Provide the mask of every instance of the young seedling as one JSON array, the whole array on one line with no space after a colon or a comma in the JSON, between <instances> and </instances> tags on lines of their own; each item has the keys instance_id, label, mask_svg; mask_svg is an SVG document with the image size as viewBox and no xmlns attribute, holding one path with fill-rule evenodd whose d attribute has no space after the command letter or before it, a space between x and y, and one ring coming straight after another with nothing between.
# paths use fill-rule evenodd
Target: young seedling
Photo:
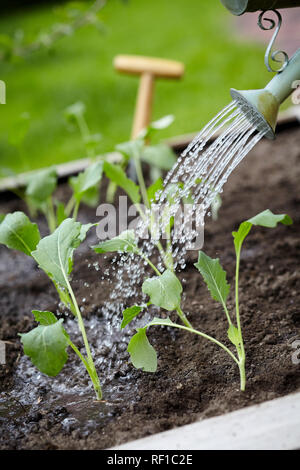
<instances>
[{"instance_id":1,"label":"young seedling","mask_svg":"<svg viewBox=\"0 0 300 470\"><path fill-rule=\"evenodd\" d=\"M84 103L79 101L70 106L65 109L64 114L67 121L69 123L72 125L77 125L79 129L81 135L82 141L85 147L87 154L89 158L94 158L96 155L96 149L98 145L102 138L101 133L92 134L89 128L85 115L86 111L86 107Z\"/></svg>"},{"instance_id":2,"label":"young seedling","mask_svg":"<svg viewBox=\"0 0 300 470\"><path fill-rule=\"evenodd\" d=\"M123 158L120 164L121 169L129 173L130 178L134 180L137 178L144 204L149 208L149 200L142 170L142 163L144 162L148 164L150 168L150 176L153 183L160 179L163 171L171 169L176 161L176 157L172 149L167 145L162 143L154 145L150 143L157 132L170 126L174 120L173 115L168 115L158 120L153 122L139 134L135 140L118 144L114 149L121 154ZM107 193L107 202L113 202L118 183L111 180ZM134 174L130 174L133 166L135 169Z\"/></svg>"},{"instance_id":3,"label":"young seedling","mask_svg":"<svg viewBox=\"0 0 300 470\"><path fill-rule=\"evenodd\" d=\"M72 215L72 218L76 220L79 207L82 202L92 207L96 207L99 200L99 184L102 178L103 166L103 161L101 160L90 165L76 176L69 178L69 184L72 190L72 195L66 205L56 199L54 194L57 187L57 173L55 167L51 167L34 172L27 177L26 186L24 194L18 193L18 195L24 199L29 209L31 216L35 216L39 212L43 214L47 221L50 233L52 233L60 224L64 220Z\"/></svg>"},{"instance_id":4,"label":"young seedling","mask_svg":"<svg viewBox=\"0 0 300 470\"><path fill-rule=\"evenodd\" d=\"M289 225L293 222L287 214L274 215L269 209L240 224L238 231L233 233L236 258L235 293L235 325L232 320L226 305L227 298L231 287L226 280L226 273L220 265L219 259L212 259L200 250L198 261L195 265L201 274L210 292L213 299L222 304L228 323L228 329L227 334L230 341L236 348L236 355L224 344L215 338L203 332L192 327L181 308L181 301L182 287L180 282L172 271L168 269L162 274L153 266L156 276L145 280L142 287L143 293L149 296L149 303L169 312L176 311L182 321L183 325L175 323L169 319L155 318L142 328L138 328L136 333L129 342L128 349L133 365L137 368L141 368L145 371L155 372L157 368L157 355L155 350L148 340L146 333L149 328L156 325L165 326L181 329L198 335L210 341L224 350L238 366L240 374L240 387L243 392L246 385L245 362L245 351L239 309L239 281L240 257L242 245L253 225L273 228L279 223ZM142 256L132 238L126 245L111 246L102 244L94 249L99 252L112 251L116 248L120 251L133 250ZM129 324L146 306L132 306L123 312L122 328Z\"/></svg>"},{"instance_id":5,"label":"young seedling","mask_svg":"<svg viewBox=\"0 0 300 470\"><path fill-rule=\"evenodd\" d=\"M58 319L52 312L33 310L33 315L39 326L25 334L21 334L21 340L23 344L25 354L29 356L34 365L42 372L50 376L56 376L64 366L68 358L67 347L70 346L80 359L85 367L90 377L98 400L102 399L102 392L101 387L92 356L80 310L70 282L70 275L73 269L73 255L75 250L84 240L88 231L93 224L82 225L73 219L67 218L61 224L52 234L41 239L37 225L31 222L27 216L20 211L6 216L0 225L0 242L8 247L22 252L34 259L55 285L61 300L72 312L77 320L84 344L86 355L83 355L72 341L62 325L63 319Z\"/></svg>"}]
</instances>

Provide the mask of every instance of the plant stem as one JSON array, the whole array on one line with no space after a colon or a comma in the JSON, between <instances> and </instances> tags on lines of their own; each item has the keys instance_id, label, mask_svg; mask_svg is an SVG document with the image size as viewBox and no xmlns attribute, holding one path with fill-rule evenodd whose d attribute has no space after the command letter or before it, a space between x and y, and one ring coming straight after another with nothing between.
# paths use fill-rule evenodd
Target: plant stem
<instances>
[{"instance_id":1,"label":"plant stem","mask_svg":"<svg viewBox=\"0 0 300 470\"><path fill-rule=\"evenodd\" d=\"M237 364L240 368L240 363L239 361L231 351L222 343L213 337L204 333L193 328L177 324L174 323L167 326L172 326L176 328L182 329L198 335L207 339L217 345L229 354L229 355Z\"/></svg>"},{"instance_id":2,"label":"plant stem","mask_svg":"<svg viewBox=\"0 0 300 470\"><path fill-rule=\"evenodd\" d=\"M241 391L245 391L246 382L245 365L245 359L241 360L241 358L239 363L240 379L240 387Z\"/></svg>"},{"instance_id":3,"label":"plant stem","mask_svg":"<svg viewBox=\"0 0 300 470\"><path fill-rule=\"evenodd\" d=\"M78 320L79 329L80 329L83 339L87 355L87 361L83 361L84 364L89 374L93 384L96 394L97 400L102 400L102 391L99 379L96 370L92 356L86 333L83 321L80 310L77 303L73 290L66 276L64 275L68 290L72 300L74 306L76 311L76 316ZM79 356L82 359L83 358ZM88 368L87 366L88 363Z\"/></svg>"},{"instance_id":4,"label":"plant stem","mask_svg":"<svg viewBox=\"0 0 300 470\"><path fill-rule=\"evenodd\" d=\"M75 203L75 198L72 196L68 202L65 208L65 213L68 218L70 214L74 207Z\"/></svg>"},{"instance_id":5,"label":"plant stem","mask_svg":"<svg viewBox=\"0 0 300 470\"><path fill-rule=\"evenodd\" d=\"M241 246L236 251L236 264L235 287L235 293L236 315L237 327L239 334L240 347L237 349L239 357L240 381L240 387L243 392L246 384L245 369L245 359L246 359L243 339L240 319L239 304L239 278L240 258Z\"/></svg>"},{"instance_id":6,"label":"plant stem","mask_svg":"<svg viewBox=\"0 0 300 470\"><path fill-rule=\"evenodd\" d=\"M115 182L111 181L110 181L107 188L106 194L106 198L107 202L112 204L114 202L115 192L116 194L117 185Z\"/></svg>"},{"instance_id":7,"label":"plant stem","mask_svg":"<svg viewBox=\"0 0 300 470\"><path fill-rule=\"evenodd\" d=\"M80 205L80 201L76 201L75 206L73 211L73 215L72 218L76 221L78 214L79 207Z\"/></svg>"},{"instance_id":8,"label":"plant stem","mask_svg":"<svg viewBox=\"0 0 300 470\"><path fill-rule=\"evenodd\" d=\"M90 136L91 135L90 130L84 117L83 113L78 113L80 114L76 114L76 117L78 125L82 138L83 141L87 151L87 153L90 158L94 158L95 154L94 149L88 148L86 144L87 141Z\"/></svg>"},{"instance_id":9,"label":"plant stem","mask_svg":"<svg viewBox=\"0 0 300 470\"><path fill-rule=\"evenodd\" d=\"M51 196L48 198L47 205L48 209L46 214L46 217L48 224L50 232L53 233L56 228L56 218L53 205L52 197Z\"/></svg>"},{"instance_id":10,"label":"plant stem","mask_svg":"<svg viewBox=\"0 0 300 470\"><path fill-rule=\"evenodd\" d=\"M134 155L134 161L136 169L137 176L144 204L148 208L150 207L149 202L147 191L141 165L140 159L140 155Z\"/></svg>"},{"instance_id":11,"label":"plant stem","mask_svg":"<svg viewBox=\"0 0 300 470\"><path fill-rule=\"evenodd\" d=\"M61 301L67 308L71 310L71 311L76 318L77 314L77 313L74 305L72 300L67 292L58 286L58 284L53 280L52 280Z\"/></svg>"},{"instance_id":12,"label":"plant stem","mask_svg":"<svg viewBox=\"0 0 300 470\"><path fill-rule=\"evenodd\" d=\"M135 204L135 205L141 217L145 223L146 223L151 236L153 236L153 230L152 232L151 222L149 226L149 224L147 219L144 213L141 208L140 204L138 203ZM155 245L156 245L162 258L166 268L169 269L168 262L167 264L166 254L160 242L161 241L155 241Z\"/></svg>"},{"instance_id":13,"label":"plant stem","mask_svg":"<svg viewBox=\"0 0 300 470\"><path fill-rule=\"evenodd\" d=\"M193 328L193 327L191 323L189 321L184 313L179 306L176 310L181 320L185 325L186 327L194 329Z\"/></svg>"},{"instance_id":14,"label":"plant stem","mask_svg":"<svg viewBox=\"0 0 300 470\"><path fill-rule=\"evenodd\" d=\"M166 228L167 239L167 243L166 252L167 262L170 267L172 272L176 271L174 269L173 255L172 251L171 232L170 222Z\"/></svg>"},{"instance_id":15,"label":"plant stem","mask_svg":"<svg viewBox=\"0 0 300 470\"><path fill-rule=\"evenodd\" d=\"M145 260L158 276L161 276L161 273L160 272L150 260L140 249L138 252L139 256L140 256Z\"/></svg>"}]
</instances>

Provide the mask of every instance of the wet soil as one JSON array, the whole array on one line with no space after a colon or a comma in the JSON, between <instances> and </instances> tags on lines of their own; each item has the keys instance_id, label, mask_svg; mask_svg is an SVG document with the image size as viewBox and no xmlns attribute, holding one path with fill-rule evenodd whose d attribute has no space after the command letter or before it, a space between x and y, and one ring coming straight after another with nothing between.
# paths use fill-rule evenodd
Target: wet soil
<instances>
[{"instance_id":1,"label":"wet soil","mask_svg":"<svg viewBox=\"0 0 300 470\"><path fill-rule=\"evenodd\" d=\"M223 203L217 221L206 220L204 249L210 256L219 257L228 274L228 281L233 285L235 261L231 232L244 220L267 208L277 213L287 212L294 220L292 227L280 226L274 229L253 228L244 246L241 259L240 298L242 323L247 357L247 387L244 393L239 392L239 370L228 356L214 345L188 333L157 327L149 331L149 339L158 351L159 365L155 375L135 370L130 363L126 349L131 332L119 332L120 317L112 310L103 309L113 284L104 276L109 259L101 259L88 248L97 239L93 232L76 255L73 286L83 312L98 371L104 385L104 403L94 402L92 391L84 370L71 352L67 365L56 378L48 378L39 373L22 353L18 332L26 332L34 326L31 310L37 308L56 312L58 308L56 292L44 274L39 271L32 259L1 247L0 288L0 339L6 341L6 365L0 365L0 449L102 449L175 427L289 394L300 389L300 366L292 362L293 342L300 339L300 203L299 188L300 166L300 132L298 128L280 133L274 143L263 139L231 176L222 193ZM200 329L226 342L226 320L220 306L211 299L199 274L193 266L198 253L189 252L186 268L179 274L184 283L185 296L183 306L193 324ZM25 209L18 199L1 198L0 213ZM64 312L66 328L78 346L82 346L74 321ZM96 220L95 211L83 207L79 217L83 222ZM235 308L231 292L228 305L230 310ZM59 191L66 192L66 187L62 186Z\"/></svg>"}]
</instances>

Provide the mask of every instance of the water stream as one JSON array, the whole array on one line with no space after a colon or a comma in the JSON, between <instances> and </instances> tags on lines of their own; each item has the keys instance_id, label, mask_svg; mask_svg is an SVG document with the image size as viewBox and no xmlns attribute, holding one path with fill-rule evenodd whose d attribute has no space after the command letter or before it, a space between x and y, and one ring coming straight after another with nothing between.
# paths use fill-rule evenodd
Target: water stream
<instances>
[{"instance_id":1,"label":"water stream","mask_svg":"<svg viewBox=\"0 0 300 470\"><path fill-rule=\"evenodd\" d=\"M209 209L217 194L222 193L224 185L235 168L266 133L268 128L257 132L256 125L258 121L253 116L250 109L248 115L241 111L234 101L228 105L206 125L179 157L176 163L166 176L162 190L157 192L155 202L158 214L163 207L167 209L176 221L178 214L182 215L182 203L187 200L192 208L191 213L177 221L181 229L171 241L174 267L177 271L184 269L187 250L194 246L194 241L198 234L204 227L203 222L205 215L210 215ZM113 269L117 284L111 295L111 301L117 300L121 291L123 301L114 303L114 309L132 305L137 299L140 294L140 285L145 276L146 263L140 260L137 256L130 254L115 257ZM148 258L152 258L154 254L158 255L158 268L162 273L165 268L163 260L157 251L155 239L140 240L141 247ZM139 239L143 238L152 217L150 211L146 211L146 220L141 220L136 230ZM166 218L158 216L156 220L156 233L164 234L167 226ZM190 230L184 230L188 225Z\"/></svg>"}]
</instances>

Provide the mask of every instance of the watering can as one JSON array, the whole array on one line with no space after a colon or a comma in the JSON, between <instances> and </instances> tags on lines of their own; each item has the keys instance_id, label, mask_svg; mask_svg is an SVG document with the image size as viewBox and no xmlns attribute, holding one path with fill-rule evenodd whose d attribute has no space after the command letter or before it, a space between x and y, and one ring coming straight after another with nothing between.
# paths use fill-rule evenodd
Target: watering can
<instances>
[{"instance_id":1,"label":"watering can","mask_svg":"<svg viewBox=\"0 0 300 470\"><path fill-rule=\"evenodd\" d=\"M221 0L224 6L231 11L234 15L240 15L246 12L253 12L261 10L264 11L272 9L276 9L296 7L300 6L300 0Z\"/></svg>"},{"instance_id":2,"label":"watering can","mask_svg":"<svg viewBox=\"0 0 300 470\"><path fill-rule=\"evenodd\" d=\"M278 34L282 20L280 13L275 9L296 7L300 7L300 0L220 0L229 11L235 15L241 15L247 12L261 11L258 22L261 29L268 30L275 28L276 24L275 20L265 16L267 10L271 10L277 16L278 22L276 29L266 51L265 58L265 63L269 71L274 71L270 64L270 59L279 63L278 56L280 55L284 57L284 63L273 78L264 89L250 90L239 91L231 88L231 95L242 111L246 114L248 119L256 126L257 130L267 130L266 137L270 139L274 139L278 113L280 106L300 84L300 48L290 59L284 51L278 51L272 52L272 47ZM268 27L263 25L263 21L268 22Z\"/></svg>"}]
</instances>

